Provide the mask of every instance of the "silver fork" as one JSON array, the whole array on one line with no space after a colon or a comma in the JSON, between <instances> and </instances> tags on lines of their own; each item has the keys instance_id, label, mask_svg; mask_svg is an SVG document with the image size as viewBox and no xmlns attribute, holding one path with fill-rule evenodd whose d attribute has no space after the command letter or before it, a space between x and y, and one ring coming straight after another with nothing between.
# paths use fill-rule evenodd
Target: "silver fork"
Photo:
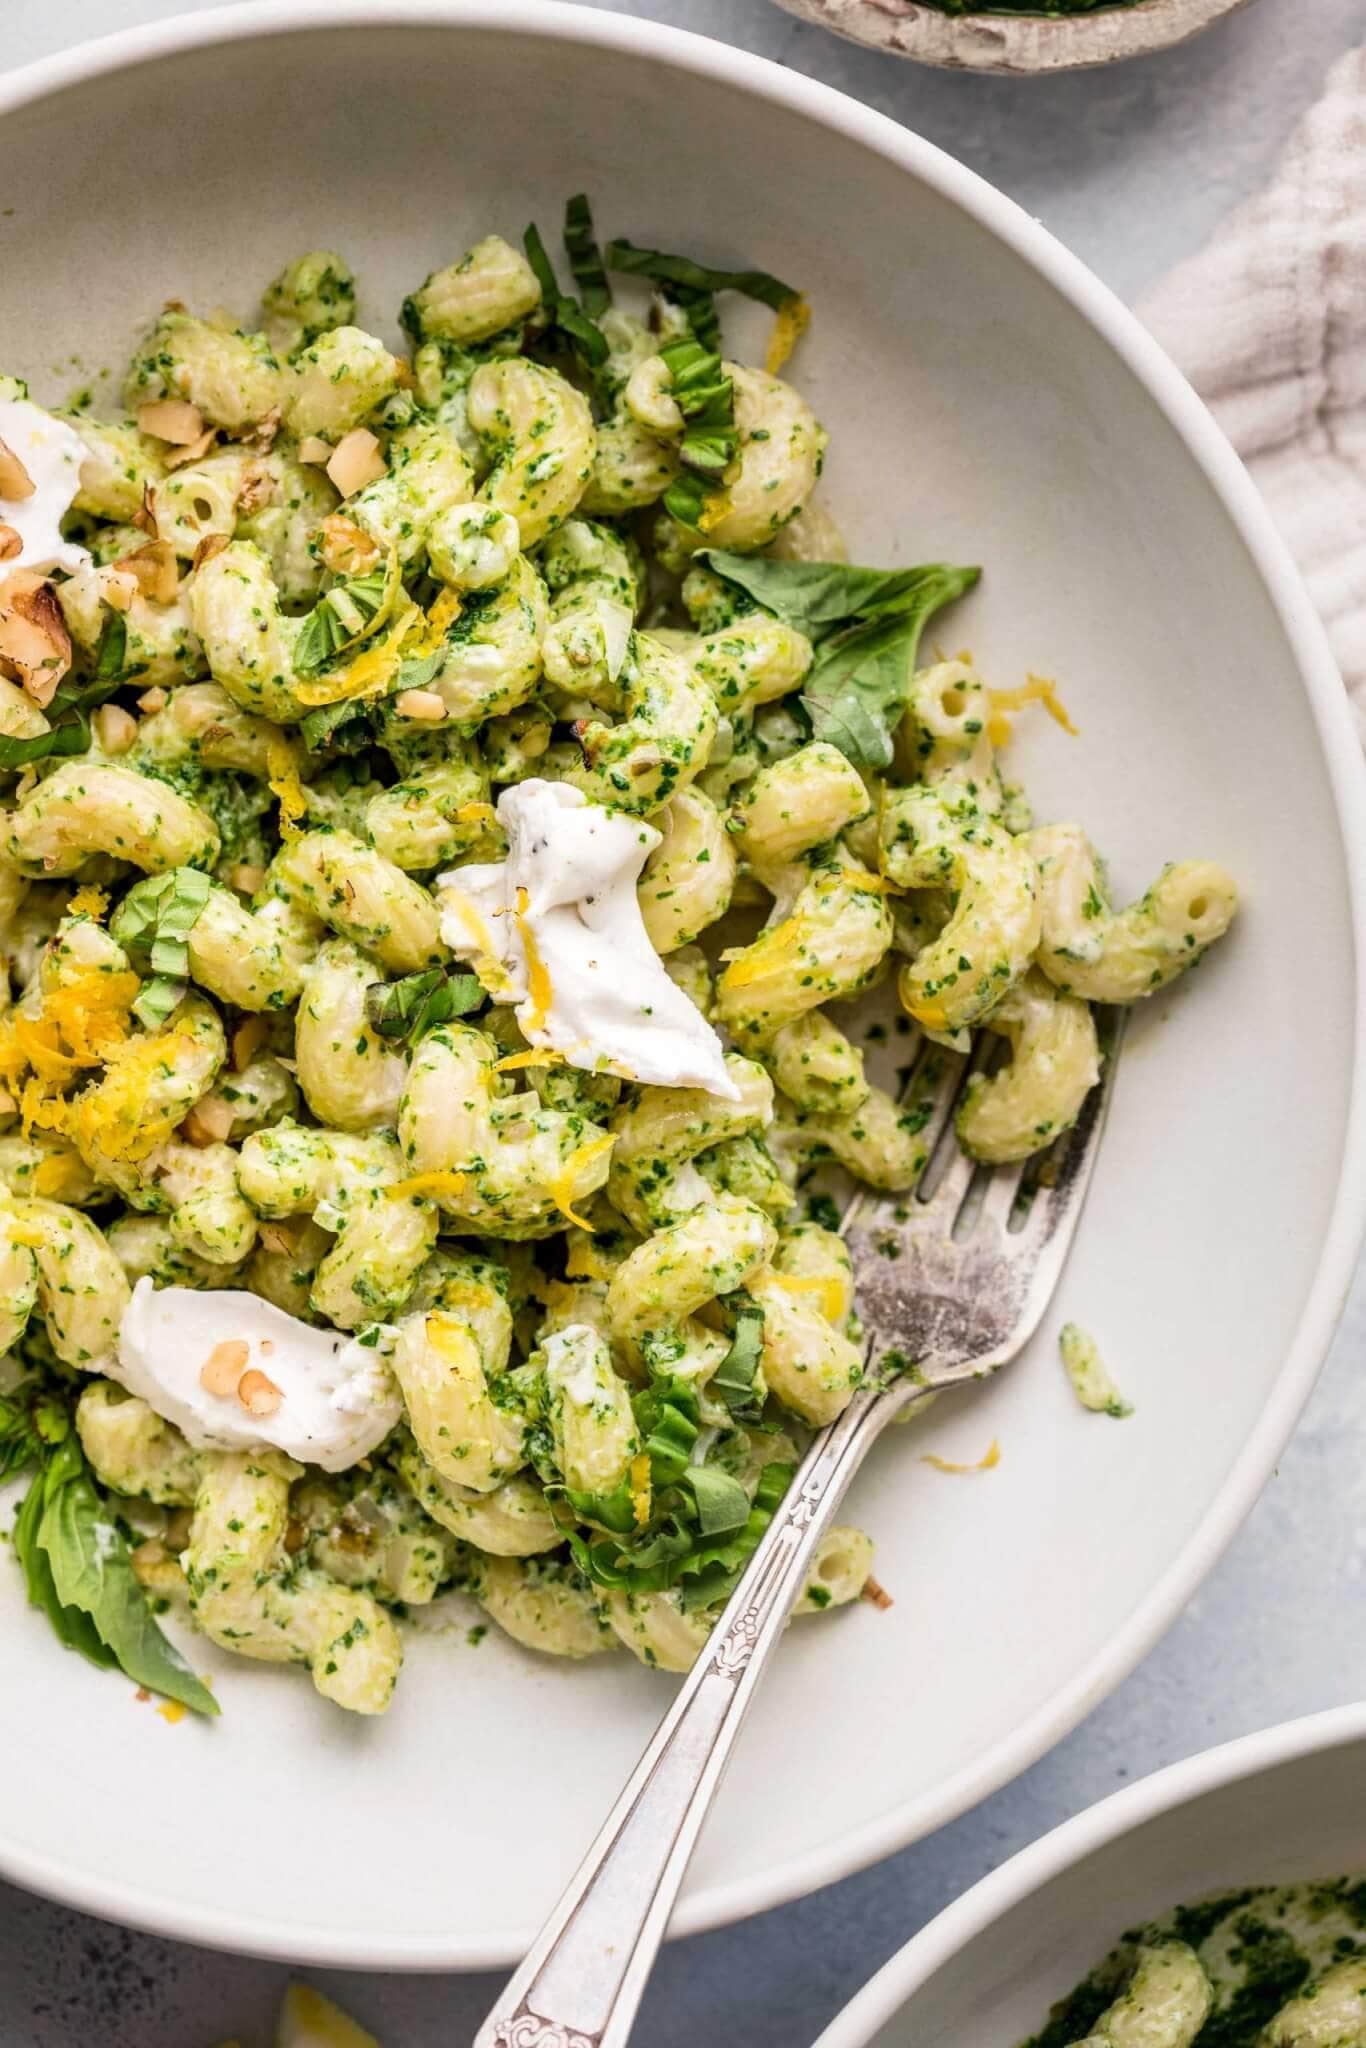
<instances>
[{"instance_id":1,"label":"silver fork","mask_svg":"<svg viewBox=\"0 0 1366 2048\"><path fill-rule=\"evenodd\" d=\"M1042 1158L988 1172L958 1150L949 1122L968 1062L931 1046L912 1077L908 1098L922 1115L929 1162L916 1192L896 1202L860 1195L844 1219L869 1343L868 1379L835 1423L818 1433L710 1637L572 1880L473 2042L473 2048L625 2048L681 1883L751 1699L804 1585L818 1544L865 1454L887 1423L933 1392L987 1377L1012 1359L1038 1327L1071 1244L1093 1168L1118 1061L1124 1012L1104 1019L1105 1070L1070 1134Z\"/></svg>"}]
</instances>

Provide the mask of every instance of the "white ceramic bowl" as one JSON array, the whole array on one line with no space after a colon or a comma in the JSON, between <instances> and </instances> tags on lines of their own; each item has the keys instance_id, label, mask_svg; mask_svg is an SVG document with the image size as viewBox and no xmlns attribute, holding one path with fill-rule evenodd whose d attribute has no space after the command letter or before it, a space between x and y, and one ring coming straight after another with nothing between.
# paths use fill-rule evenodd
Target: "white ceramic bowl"
<instances>
[{"instance_id":1,"label":"white ceramic bowl","mask_svg":"<svg viewBox=\"0 0 1366 2048\"><path fill-rule=\"evenodd\" d=\"M1089 819L1128 891L1178 854L1218 854L1246 886L1246 918L1190 985L1139 1018L1062 1309L1096 1329L1139 1413L1122 1427L1079 1411L1053 1354L1058 1318L997 1386L938 1408L917 1441L895 1431L857 1488L851 1510L876 1534L891 1612L861 1607L793 1631L707 1833L676 1925L689 1931L771 1905L877 1858L956 1815L1040 1755L1129 1670L1175 1616L1258 1494L1313 1382L1351 1271L1366 1193L1354 1063L1363 864L1361 771L1339 684L1306 598L1238 465L1189 391L1125 311L1020 211L933 149L854 103L741 53L632 20L529 0L299 0L171 22L0 80L0 358L52 394L125 353L163 298L245 307L287 257L337 242L363 278L362 318L389 326L404 290L484 230L554 229L564 194L586 187L604 228L723 263L758 262L810 289L816 314L796 367L833 435L827 489L862 560L980 559L987 576L947 629L1001 679L1042 667L1060 675L1083 739L1038 720L1016 752L1042 813ZM197 1650L224 1703L220 1724L168 1726L125 1685L61 1652L0 1570L0 1748L25 1760L0 1803L0 1871L81 1906L192 1939L338 1963L414 1968L490 1964L521 1949L661 1712L668 1687L624 1656L568 1668L490 1638L416 1641L391 1714L361 1724L322 1704L302 1677ZM972 1458L997 1435L1005 1460L990 1476L952 1480L916 1462L918 1446Z\"/></svg>"},{"instance_id":2,"label":"white ceramic bowl","mask_svg":"<svg viewBox=\"0 0 1366 2048\"><path fill-rule=\"evenodd\" d=\"M1138 4L1114 4L1093 13L1065 16L978 13L952 16L923 0L776 0L791 13L868 47L937 67L1027 77L1106 65L1177 46L1243 5L1248 0L1138 0Z\"/></svg>"},{"instance_id":3,"label":"white ceramic bowl","mask_svg":"<svg viewBox=\"0 0 1366 2048\"><path fill-rule=\"evenodd\" d=\"M1366 1705L1357 1704L1277 1726L1194 1756L1113 1795L1028 1847L942 1912L884 1967L821 2036L815 2048L1012 2048L1043 2026L1050 2008L1097 1966L1126 1929L1214 1891L1366 1873Z\"/></svg>"}]
</instances>

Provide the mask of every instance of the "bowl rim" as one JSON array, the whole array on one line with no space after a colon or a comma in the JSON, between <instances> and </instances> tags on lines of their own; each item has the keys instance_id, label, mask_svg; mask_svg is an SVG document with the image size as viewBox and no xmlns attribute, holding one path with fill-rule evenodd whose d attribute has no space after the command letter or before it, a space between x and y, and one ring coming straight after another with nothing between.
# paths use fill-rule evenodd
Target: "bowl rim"
<instances>
[{"instance_id":1,"label":"bowl rim","mask_svg":"<svg viewBox=\"0 0 1366 2048\"><path fill-rule=\"evenodd\" d=\"M1016 1907L1095 1853L1151 1822L1232 1784L1247 1784L1283 1764L1366 1741L1366 1702L1356 1702L1274 1725L1193 1754L1111 1794L1034 1840L956 1899L905 1944L832 2020L813 2048L866 2048L876 2035L939 1970Z\"/></svg>"},{"instance_id":2,"label":"bowl rim","mask_svg":"<svg viewBox=\"0 0 1366 2048\"><path fill-rule=\"evenodd\" d=\"M1183 376L1120 299L1020 206L923 138L841 92L729 45L652 21L545 0L237 0L237 4L124 30L0 76L0 118L71 88L181 52L335 29L475 29L638 57L751 94L855 142L928 186L1016 253L1100 334L1170 422L1208 482L1246 548L1277 614L1308 697L1333 798L1343 850L1355 956L1354 1053L1337 1188L1319 1259L1284 1364L1258 1422L1182 1552L1078 1674L991 1751L922 1798L904 1802L753 1877L714 1882L682 1898L669 1932L684 1936L734 1922L840 1880L943 1826L1013 1779L1074 1728L1151 1650L1216 1562L1263 1488L1316 1380L1346 1298L1366 1224L1366 1064L1360 1056L1366 1001L1366 771L1339 671L1299 573L1239 459ZM535 1933L531 1925L439 1938L382 1936L362 1948L325 1927L286 1934L246 1910L212 1912L185 1906L174 1896L91 1877L58 1857L9 1842L0 1833L0 1877L84 1911L203 1945L327 1966L404 1970L479 1969L516 1960Z\"/></svg>"},{"instance_id":3,"label":"bowl rim","mask_svg":"<svg viewBox=\"0 0 1366 2048\"><path fill-rule=\"evenodd\" d=\"M1019 77L1048 76L1069 70L1100 67L1177 46L1247 4L1248 0L1135 0L1115 0L1099 13L1073 17L979 15L949 16L929 0L786 0L776 3L804 20L866 47L934 67Z\"/></svg>"}]
</instances>

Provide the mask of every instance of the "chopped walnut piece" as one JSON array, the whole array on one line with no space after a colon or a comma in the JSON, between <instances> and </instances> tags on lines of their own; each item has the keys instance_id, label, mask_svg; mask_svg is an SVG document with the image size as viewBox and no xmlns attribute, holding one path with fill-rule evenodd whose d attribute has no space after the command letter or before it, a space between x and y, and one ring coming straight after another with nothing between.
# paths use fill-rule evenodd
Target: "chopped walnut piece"
<instances>
[{"instance_id":1,"label":"chopped walnut piece","mask_svg":"<svg viewBox=\"0 0 1366 2048\"><path fill-rule=\"evenodd\" d=\"M106 704L95 711L91 721L99 747L107 755L120 755L128 751L137 737L138 723L129 712L116 705Z\"/></svg>"},{"instance_id":2,"label":"chopped walnut piece","mask_svg":"<svg viewBox=\"0 0 1366 2048\"><path fill-rule=\"evenodd\" d=\"M197 543L191 564L192 570L197 570L227 548L230 544L230 536L220 532L212 532L207 534Z\"/></svg>"},{"instance_id":3,"label":"chopped walnut piece","mask_svg":"<svg viewBox=\"0 0 1366 2048\"><path fill-rule=\"evenodd\" d=\"M234 1121L234 1114L230 1104L220 1096L210 1094L193 1106L181 1123L180 1131L189 1143L202 1149L212 1144L224 1142L230 1136Z\"/></svg>"},{"instance_id":4,"label":"chopped walnut piece","mask_svg":"<svg viewBox=\"0 0 1366 2048\"><path fill-rule=\"evenodd\" d=\"M445 719L447 708L442 698L435 692L415 688L398 693L394 700L394 709L401 718L438 723Z\"/></svg>"},{"instance_id":5,"label":"chopped walnut piece","mask_svg":"<svg viewBox=\"0 0 1366 2048\"><path fill-rule=\"evenodd\" d=\"M282 419L281 407L277 405L270 408L242 437L243 443L261 453L266 453L271 449L279 431Z\"/></svg>"},{"instance_id":6,"label":"chopped walnut piece","mask_svg":"<svg viewBox=\"0 0 1366 2048\"><path fill-rule=\"evenodd\" d=\"M34 495L35 485L21 458L0 438L0 497L12 501L24 500Z\"/></svg>"},{"instance_id":7,"label":"chopped walnut piece","mask_svg":"<svg viewBox=\"0 0 1366 2048\"><path fill-rule=\"evenodd\" d=\"M860 1591L860 1597L881 1610L890 1609L894 1604L893 1598L871 1573L865 1580Z\"/></svg>"},{"instance_id":8,"label":"chopped walnut piece","mask_svg":"<svg viewBox=\"0 0 1366 2048\"><path fill-rule=\"evenodd\" d=\"M274 1414L280 1406L283 1398L280 1388L257 1368L243 1374L237 1386L237 1397L241 1405L253 1416L264 1418Z\"/></svg>"},{"instance_id":9,"label":"chopped walnut piece","mask_svg":"<svg viewBox=\"0 0 1366 2048\"><path fill-rule=\"evenodd\" d=\"M190 446L204 434L205 422L198 407L184 399L167 398L143 404L136 413L136 423L140 431L152 437L177 446Z\"/></svg>"},{"instance_id":10,"label":"chopped walnut piece","mask_svg":"<svg viewBox=\"0 0 1366 2048\"><path fill-rule=\"evenodd\" d=\"M0 673L15 678L38 707L49 705L58 685L71 667L71 642L53 584L32 570L14 570L0 585Z\"/></svg>"},{"instance_id":11,"label":"chopped walnut piece","mask_svg":"<svg viewBox=\"0 0 1366 2048\"><path fill-rule=\"evenodd\" d=\"M17 530L7 524L0 523L0 562L14 559L22 551L23 543L22 537Z\"/></svg>"},{"instance_id":12,"label":"chopped walnut piece","mask_svg":"<svg viewBox=\"0 0 1366 2048\"><path fill-rule=\"evenodd\" d=\"M366 428L355 428L345 435L333 451L326 465L326 473L344 499L384 475L386 468L379 442L376 436Z\"/></svg>"},{"instance_id":13,"label":"chopped walnut piece","mask_svg":"<svg viewBox=\"0 0 1366 2048\"><path fill-rule=\"evenodd\" d=\"M166 470L175 470L201 460L207 455L215 444L217 437L216 429L209 427L192 442L182 446L168 447L163 456L163 462Z\"/></svg>"},{"instance_id":14,"label":"chopped walnut piece","mask_svg":"<svg viewBox=\"0 0 1366 2048\"><path fill-rule=\"evenodd\" d=\"M353 576L362 574L375 566L381 559L381 548L364 530L340 513L332 513L323 519L319 528L321 557L327 569L337 576Z\"/></svg>"},{"instance_id":15,"label":"chopped walnut piece","mask_svg":"<svg viewBox=\"0 0 1366 2048\"><path fill-rule=\"evenodd\" d=\"M179 587L179 575L177 558L170 542L157 539L115 562L113 566L132 575L143 595L151 602L162 606L174 603Z\"/></svg>"},{"instance_id":16,"label":"chopped walnut piece","mask_svg":"<svg viewBox=\"0 0 1366 2048\"><path fill-rule=\"evenodd\" d=\"M229 1398L237 1393L249 1359L249 1345L243 1339L228 1339L216 1344L200 1368L199 1382L204 1389L219 1398Z\"/></svg>"},{"instance_id":17,"label":"chopped walnut piece","mask_svg":"<svg viewBox=\"0 0 1366 2048\"><path fill-rule=\"evenodd\" d=\"M252 463L245 470L235 498L235 509L244 516L248 516L261 508L272 500L276 493L276 479L263 463Z\"/></svg>"},{"instance_id":18,"label":"chopped walnut piece","mask_svg":"<svg viewBox=\"0 0 1366 2048\"><path fill-rule=\"evenodd\" d=\"M326 464L330 459L333 453L332 445L320 436L312 435L303 438L299 443L296 452L300 462L307 465L320 466Z\"/></svg>"}]
</instances>

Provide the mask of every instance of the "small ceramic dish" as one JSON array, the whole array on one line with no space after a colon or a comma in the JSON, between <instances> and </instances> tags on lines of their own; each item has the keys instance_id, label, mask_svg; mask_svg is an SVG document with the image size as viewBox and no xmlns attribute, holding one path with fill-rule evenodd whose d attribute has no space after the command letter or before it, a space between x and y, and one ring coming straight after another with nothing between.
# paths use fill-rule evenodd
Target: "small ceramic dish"
<instances>
[{"instance_id":1,"label":"small ceramic dish","mask_svg":"<svg viewBox=\"0 0 1366 2048\"><path fill-rule=\"evenodd\" d=\"M787 11L863 45L933 66L1019 76L1044 75L1064 70L1097 67L1178 45L1245 4L1245 0L1128 0L1083 14L1065 15L982 13L955 16L921 0L777 0Z\"/></svg>"},{"instance_id":2,"label":"small ceramic dish","mask_svg":"<svg viewBox=\"0 0 1366 2048\"><path fill-rule=\"evenodd\" d=\"M1286 1723L1196 1755L1116 1793L1034 1842L944 1910L892 1958L821 2036L814 2048L1015 2048L1043 2027L1051 2007L1098 1966L1125 1930L1151 1920L1177 1905L1248 1886L1292 1884L1355 1876L1366 1870L1366 1705L1357 1704Z\"/></svg>"}]
</instances>

